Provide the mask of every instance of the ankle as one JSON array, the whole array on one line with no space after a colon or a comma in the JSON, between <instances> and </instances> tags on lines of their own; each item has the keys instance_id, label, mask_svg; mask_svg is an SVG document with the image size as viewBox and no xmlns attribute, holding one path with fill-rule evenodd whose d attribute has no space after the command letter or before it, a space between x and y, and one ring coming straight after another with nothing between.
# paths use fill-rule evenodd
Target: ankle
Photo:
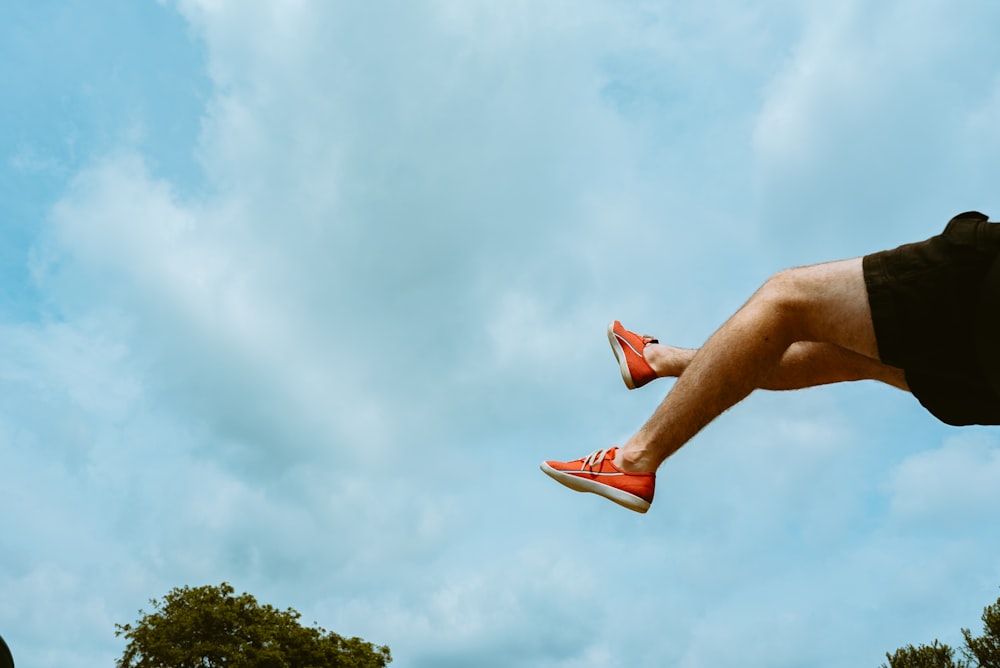
<instances>
[{"instance_id":1,"label":"ankle","mask_svg":"<svg viewBox=\"0 0 1000 668\"><path fill-rule=\"evenodd\" d=\"M664 344L648 344L644 349L642 354L647 363L659 377L678 377L690 361L693 351Z\"/></svg>"},{"instance_id":2,"label":"ankle","mask_svg":"<svg viewBox=\"0 0 1000 668\"><path fill-rule=\"evenodd\" d=\"M663 375L662 370L664 362L664 352L665 346L658 344L647 344L643 349L641 354L646 363L651 367L658 377Z\"/></svg>"},{"instance_id":3,"label":"ankle","mask_svg":"<svg viewBox=\"0 0 1000 668\"><path fill-rule=\"evenodd\" d=\"M655 466L650 466L641 453L632 449L627 449L621 446L616 453L613 462L615 466L624 471L631 473L638 473L655 472Z\"/></svg>"}]
</instances>

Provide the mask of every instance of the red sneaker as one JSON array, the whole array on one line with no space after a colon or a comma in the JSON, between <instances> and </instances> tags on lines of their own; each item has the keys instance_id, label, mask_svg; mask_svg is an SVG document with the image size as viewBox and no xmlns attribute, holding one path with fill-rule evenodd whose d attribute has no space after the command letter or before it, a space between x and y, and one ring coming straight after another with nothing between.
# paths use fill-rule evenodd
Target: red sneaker
<instances>
[{"instance_id":1,"label":"red sneaker","mask_svg":"<svg viewBox=\"0 0 1000 668\"><path fill-rule=\"evenodd\" d=\"M568 462L545 461L541 465L541 470L561 484L577 491L595 493L636 512L645 513L653 500L655 487L655 473L633 473L624 471L614 465L613 461L617 447L596 451L586 457Z\"/></svg>"},{"instance_id":2,"label":"red sneaker","mask_svg":"<svg viewBox=\"0 0 1000 668\"><path fill-rule=\"evenodd\" d=\"M657 378L657 374L643 357L643 350L649 343L658 343L657 339L644 335L639 335L625 329L618 320L614 320L607 329L609 341L619 364L624 383L630 389L635 389L644 385Z\"/></svg>"}]
</instances>

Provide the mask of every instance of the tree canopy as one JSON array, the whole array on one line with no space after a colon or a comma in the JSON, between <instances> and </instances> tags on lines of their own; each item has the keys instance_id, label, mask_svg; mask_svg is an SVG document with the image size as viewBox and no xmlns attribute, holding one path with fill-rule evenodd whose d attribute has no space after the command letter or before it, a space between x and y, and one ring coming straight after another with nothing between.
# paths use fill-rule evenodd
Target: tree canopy
<instances>
[{"instance_id":1,"label":"tree canopy","mask_svg":"<svg viewBox=\"0 0 1000 668\"><path fill-rule=\"evenodd\" d=\"M140 610L141 619L133 624L116 624L116 636L123 636L128 642L122 656L116 663L117 668L383 668L392 660L388 646L377 647L357 637L348 639L319 627L305 627L299 623L300 613L290 608L283 610L260 604L249 594L234 595L234 588L225 582L218 586L187 587L175 588L160 600L150 599L154 612L147 614Z\"/></svg>"},{"instance_id":2,"label":"tree canopy","mask_svg":"<svg viewBox=\"0 0 1000 668\"><path fill-rule=\"evenodd\" d=\"M986 607L981 618L983 623L983 635L973 636L969 629L962 628L964 644L958 651L959 655L956 659L956 650L936 640L930 645L908 646L897 650L891 655L887 653L888 664L882 664L882 668L1000 668L1000 599L995 603Z\"/></svg>"}]
</instances>

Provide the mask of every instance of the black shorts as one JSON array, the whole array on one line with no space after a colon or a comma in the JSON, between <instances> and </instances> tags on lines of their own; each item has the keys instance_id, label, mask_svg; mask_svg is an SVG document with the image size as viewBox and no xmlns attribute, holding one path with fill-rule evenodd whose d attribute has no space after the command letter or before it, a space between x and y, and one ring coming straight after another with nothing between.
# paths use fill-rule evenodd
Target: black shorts
<instances>
[{"instance_id":1,"label":"black shorts","mask_svg":"<svg viewBox=\"0 0 1000 668\"><path fill-rule=\"evenodd\" d=\"M976 347L977 312L985 276L1000 250L1000 224L986 222L986 215L971 212L954 217L941 234L924 241L863 257L863 268L880 359L886 364L902 368L911 391L924 407L940 420L951 425L1000 424L1000 400L985 375Z\"/></svg>"}]
</instances>

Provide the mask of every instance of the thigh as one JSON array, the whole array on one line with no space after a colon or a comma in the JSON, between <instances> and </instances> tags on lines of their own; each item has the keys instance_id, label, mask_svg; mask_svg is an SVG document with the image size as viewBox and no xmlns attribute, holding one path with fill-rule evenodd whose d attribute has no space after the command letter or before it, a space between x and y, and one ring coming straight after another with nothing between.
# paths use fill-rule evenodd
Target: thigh
<instances>
[{"instance_id":1,"label":"thigh","mask_svg":"<svg viewBox=\"0 0 1000 668\"><path fill-rule=\"evenodd\" d=\"M793 305L802 329L802 340L821 342L831 344L878 361L878 349L864 276L863 259L859 257L793 269L786 272L792 280Z\"/></svg>"}]
</instances>

